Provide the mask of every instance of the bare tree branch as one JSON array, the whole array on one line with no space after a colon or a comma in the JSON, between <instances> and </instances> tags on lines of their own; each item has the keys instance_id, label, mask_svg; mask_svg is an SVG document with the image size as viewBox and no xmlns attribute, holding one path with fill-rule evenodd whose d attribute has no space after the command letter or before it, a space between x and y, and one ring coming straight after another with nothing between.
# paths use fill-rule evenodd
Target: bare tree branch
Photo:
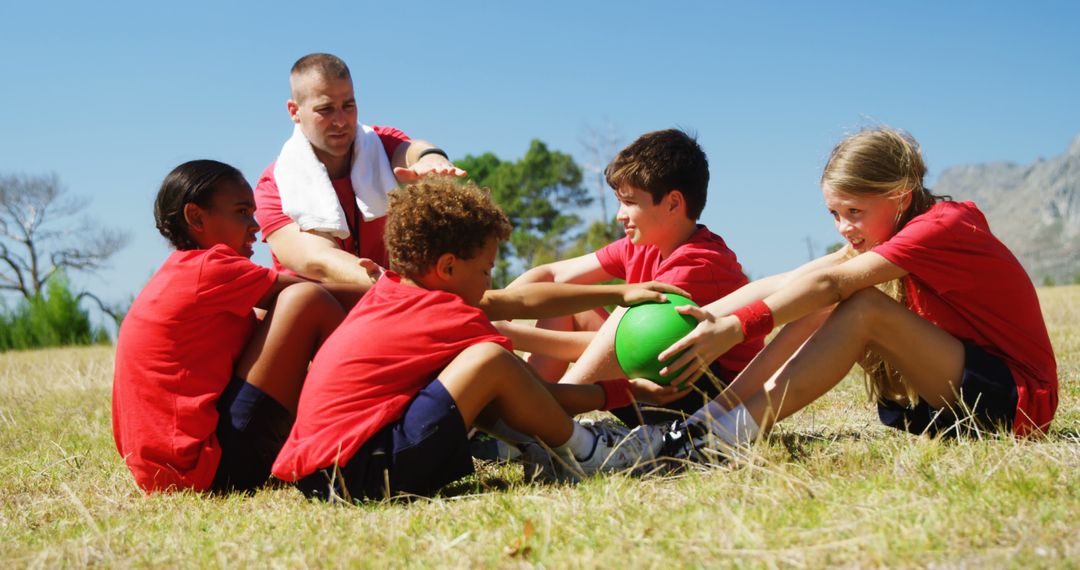
<instances>
[{"instance_id":1,"label":"bare tree branch","mask_svg":"<svg viewBox=\"0 0 1080 570\"><path fill-rule=\"evenodd\" d=\"M25 282L15 257L11 256L6 245L0 242L0 260L4 261L11 269L12 276L7 275L6 271L0 274L4 279L5 284L9 286L13 289L21 292L25 297L29 297Z\"/></svg>"},{"instance_id":2,"label":"bare tree branch","mask_svg":"<svg viewBox=\"0 0 1080 570\"><path fill-rule=\"evenodd\" d=\"M623 138L621 131L618 126L609 119L605 119L604 124L600 126L586 124L579 138L579 142L585 151L586 157L583 166L592 181L590 184L596 192L601 206L601 220L605 223L609 222L607 207L608 190L604 171L607 165L619 151Z\"/></svg>"},{"instance_id":3,"label":"bare tree branch","mask_svg":"<svg viewBox=\"0 0 1080 570\"><path fill-rule=\"evenodd\" d=\"M94 272L106 267L109 259L128 243L128 235L122 231L100 227L86 217L74 225L68 219L83 213L88 202L85 198L67 194L57 175L53 173L41 176L13 175L0 175L0 239L8 239L11 246L0 241L0 260L11 270L0 273L3 283L29 297L41 292L49 278L60 272L71 271ZM23 252L12 251L16 243Z\"/></svg>"},{"instance_id":4,"label":"bare tree branch","mask_svg":"<svg viewBox=\"0 0 1080 570\"><path fill-rule=\"evenodd\" d=\"M122 306L110 305L105 303L95 295L87 291L83 291L76 297L76 301L80 301L84 298L88 298L94 301L103 313L111 317L116 325L120 325L125 315Z\"/></svg>"}]
</instances>

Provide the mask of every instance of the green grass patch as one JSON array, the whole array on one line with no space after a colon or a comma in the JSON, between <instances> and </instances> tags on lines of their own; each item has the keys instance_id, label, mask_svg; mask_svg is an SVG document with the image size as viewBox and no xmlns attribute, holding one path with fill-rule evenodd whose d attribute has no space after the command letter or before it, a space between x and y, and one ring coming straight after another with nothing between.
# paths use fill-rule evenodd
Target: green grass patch
<instances>
[{"instance_id":1,"label":"green grass patch","mask_svg":"<svg viewBox=\"0 0 1080 570\"><path fill-rule=\"evenodd\" d=\"M1006 436L954 442L909 436L880 427L855 373L819 402L787 421L743 461L720 467L696 469L678 476L638 479L621 475L592 478L579 485L525 485L517 469L481 464L477 475L449 487L439 497L351 506L311 503L290 487L265 489L252 496L209 497L191 493L146 497L136 488L112 443L110 412L112 352L107 346L0 353L0 558L17 567L514 567L521 566L570 567L830 566L869 567L981 566L998 567L1075 567L1080 559L1080 370L1080 286L1040 290L1059 365L1062 394L1057 417L1048 438L1022 441Z\"/></svg>"}]
</instances>

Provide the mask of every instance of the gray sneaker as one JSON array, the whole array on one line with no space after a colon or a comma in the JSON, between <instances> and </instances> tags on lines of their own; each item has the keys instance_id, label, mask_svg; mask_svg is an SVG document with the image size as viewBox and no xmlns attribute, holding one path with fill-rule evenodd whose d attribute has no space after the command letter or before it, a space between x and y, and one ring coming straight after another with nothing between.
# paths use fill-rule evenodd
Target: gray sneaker
<instances>
[{"instance_id":1,"label":"gray sneaker","mask_svg":"<svg viewBox=\"0 0 1080 570\"><path fill-rule=\"evenodd\" d=\"M608 419L596 421L583 420L581 425L592 432L596 438L592 452L586 459L556 457L559 480L578 481L587 476L601 472L610 472L627 470L634 465L640 451L633 447L633 440L624 445L631 430L625 426Z\"/></svg>"},{"instance_id":2,"label":"gray sneaker","mask_svg":"<svg viewBox=\"0 0 1080 570\"><path fill-rule=\"evenodd\" d=\"M523 466L523 478L526 483L553 483L561 480L560 475L559 463L561 459L554 456L541 442L524 443L519 447L521 454L515 461Z\"/></svg>"},{"instance_id":3,"label":"gray sneaker","mask_svg":"<svg viewBox=\"0 0 1080 570\"><path fill-rule=\"evenodd\" d=\"M642 457L635 469L635 473L640 474L677 471L690 463L718 463L726 460L727 454L723 442L711 434L703 424L688 424L682 421L676 421L669 424L642 425L632 431L626 438L637 442L634 446L643 450Z\"/></svg>"}]
</instances>

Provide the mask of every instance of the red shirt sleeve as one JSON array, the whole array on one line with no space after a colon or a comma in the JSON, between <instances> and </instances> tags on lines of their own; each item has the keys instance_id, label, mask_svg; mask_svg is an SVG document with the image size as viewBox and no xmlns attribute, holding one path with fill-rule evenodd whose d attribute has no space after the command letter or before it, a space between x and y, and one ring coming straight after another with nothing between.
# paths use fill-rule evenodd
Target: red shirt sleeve
<instances>
[{"instance_id":1,"label":"red shirt sleeve","mask_svg":"<svg viewBox=\"0 0 1080 570\"><path fill-rule=\"evenodd\" d=\"M249 315L252 309L276 280L277 271L255 264L245 257L238 255L227 246L218 244L209 250L200 269L196 301L201 313L226 312L241 316Z\"/></svg>"},{"instance_id":2,"label":"red shirt sleeve","mask_svg":"<svg viewBox=\"0 0 1080 570\"><path fill-rule=\"evenodd\" d=\"M875 247L873 251L917 277L939 295L952 291L972 288L973 284L971 277L973 263L977 264L984 252L986 240L976 234L983 231L959 218L957 209L942 207L914 218L890 239Z\"/></svg>"},{"instance_id":3,"label":"red shirt sleeve","mask_svg":"<svg viewBox=\"0 0 1080 570\"><path fill-rule=\"evenodd\" d=\"M377 126L372 126L372 129L378 134L383 145L388 158L392 159L395 152L402 142L412 140L402 131L393 127Z\"/></svg>"},{"instance_id":4,"label":"red shirt sleeve","mask_svg":"<svg viewBox=\"0 0 1080 570\"><path fill-rule=\"evenodd\" d=\"M596 251L597 257L604 271L616 278L621 279L627 279L627 263L631 256L633 245L627 236L611 243Z\"/></svg>"}]
</instances>

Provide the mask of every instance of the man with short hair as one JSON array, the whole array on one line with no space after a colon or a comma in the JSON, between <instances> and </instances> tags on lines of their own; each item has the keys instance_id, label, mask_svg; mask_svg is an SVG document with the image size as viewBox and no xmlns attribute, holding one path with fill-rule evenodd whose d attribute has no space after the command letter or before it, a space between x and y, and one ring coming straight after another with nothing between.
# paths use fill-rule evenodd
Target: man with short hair
<instances>
[{"instance_id":1,"label":"man with short hair","mask_svg":"<svg viewBox=\"0 0 1080 570\"><path fill-rule=\"evenodd\" d=\"M262 173L255 190L258 220L265 241L270 245L275 269L321 282L351 282L370 286L389 262L382 238L385 221L386 194L399 183L407 183L432 174L464 176L465 172L451 164L445 152L426 141L412 140L397 128L359 125L351 73L340 57L316 52L298 59L290 72L290 98L286 105L295 127L293 136L285 144L279 157Z\"/></svg>"}]
</instances>

